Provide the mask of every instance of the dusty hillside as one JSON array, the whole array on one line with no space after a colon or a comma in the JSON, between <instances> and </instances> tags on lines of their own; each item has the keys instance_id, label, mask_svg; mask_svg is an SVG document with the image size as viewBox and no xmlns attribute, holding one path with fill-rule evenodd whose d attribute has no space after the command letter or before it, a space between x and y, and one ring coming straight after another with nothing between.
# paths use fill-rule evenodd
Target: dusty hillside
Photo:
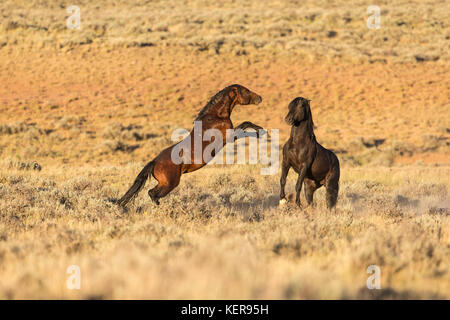
<instances>
[{"instance_id":1,"label":"dusty hillside","mask_svg":"<svg viewBox=\"0 0 450 320\"><path fill-rule=\"evenodd\" d=\"M96 162L123 163L137 156L142 160L155 155L160 148L170 143L170 134L176 128L190 128L196 115L214 93L230 83L241 83L262 95L265 101L260 106L237 107L232 118L237 122L251 119L266 128L279 129L282 141L286 139L289 129L283 121L289 102L298 95L310 98L319 142L342 153L343 159L357 166L370 163L388 165L398 162L415 163L421 160L426 163L449 163L449 80L446 76L447 65L434 63L376 64L365 63L357 64L298 59L294 54L264 57L264 51L252 57L237 57L229 54L213 55L184 48L137 48L107 50L89 47L64 52L46 49L37 54L28 51L11 53L12 48L4 48L0 53L7 67L0 70L2 79L8 79L0 89L3 129L2 139L5 154L59 162ZM369 147L374 139L383 139L384 143L377 148ZM21 142L28 137L28 143L24 149ZM20 131L13 135L7 133L14 130Z\"/></svg>"},{"instance_id":2,"label":"dusty hillside","mask_svg":"<svg viewBox=\"0 0 450 320\"><path fill-rule=\"evenodd\" d=\"M79 31L66 28L67 4L60 1L4 1L0 2L0 265L0 298L421 298L450 298L450 275L450 103L448 2L433 1L426 3L381 2L381 29L368 30L365 1L227 1L220 5L207 1L79 1L82 27ZM171 143L171 133L178 128L190 128L197 113L214 93L233 82L244 85L263 96L263 103L257 106L237 106L231 119L236 123L249 120L268 129L279 129L281 143L287 139L290 127L283 121L289 102L298 95L311 99L317 140L337 153L342 165L341 191L336 213L325 211L323 190L318 191L315 208L278 207L279 175L261 176L258 165L211 166L183 177L181 185L156 208L143 191L126 213L108 201L123 194L145 162ZM371 291L366 288L366 268L373 263L382 268L382 291ZM82 271L82 290L68 290L66 268L75 263ZM296 176L290 174L287 191L293 193Z\"/></svg>"}]
</instances>

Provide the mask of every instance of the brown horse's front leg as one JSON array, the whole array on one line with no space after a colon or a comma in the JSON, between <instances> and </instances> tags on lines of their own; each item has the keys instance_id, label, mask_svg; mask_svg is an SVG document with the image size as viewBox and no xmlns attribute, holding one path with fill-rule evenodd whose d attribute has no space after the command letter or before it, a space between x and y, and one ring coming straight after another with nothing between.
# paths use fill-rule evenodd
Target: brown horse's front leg
<instances>
[{"instance_id":1,"label":"brown horse's front leg","mask_svg":"<svg viewBox=\"0 0 450 320\"><path fill-rule=\"evenodd\" d=\"M235 131L241 130L245 131L246 129L251 128L255 130L256 132L256 137L259 138L260 136L260 130L264 130L262 134L267 134L267 131L262 128L262 127L252 123L253 122L246 121L235 127ZM250 136L248 135L244 135L240 136L235 136L235 140L246 136Z\"/></svg>"}]
</instances>

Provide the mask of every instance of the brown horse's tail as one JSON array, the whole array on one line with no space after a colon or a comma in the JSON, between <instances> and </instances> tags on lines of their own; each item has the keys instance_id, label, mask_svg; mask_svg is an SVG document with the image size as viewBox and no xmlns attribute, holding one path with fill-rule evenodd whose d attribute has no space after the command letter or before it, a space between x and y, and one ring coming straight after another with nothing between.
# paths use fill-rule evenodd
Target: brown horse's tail
<instances>
[{"instance_id":1,"label":"brown horse's tail","mask_svg":"<svg viewBox=\"0 0 450 320\"><path fill-rule=\"evenodd\" d=\"M152 174L155 162L151 161L143 168L136 178L133 184L130 188L121 199L118 200L117 204L123 207L127 205L129 201L135 197L141 191L150 175L151 174Z\"/></svg>"}]
</instances>

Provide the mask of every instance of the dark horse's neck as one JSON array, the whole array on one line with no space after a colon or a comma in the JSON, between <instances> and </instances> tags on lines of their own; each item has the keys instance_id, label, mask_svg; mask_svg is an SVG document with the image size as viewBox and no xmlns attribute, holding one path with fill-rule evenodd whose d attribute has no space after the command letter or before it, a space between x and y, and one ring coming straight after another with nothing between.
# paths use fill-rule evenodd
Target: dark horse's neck
<instances>
[{"instance_id":1,"label":"dark horse's neck","mask_svg":"<svg viewBox=\"0 0 450 320\"><path fill-rule=\"evenodd\" d=\"M297 124L293 125L291 129L291 136L295 143L296 142L303 143L309 141L315 141L314 129L314 125L312 120L312 116L309 119L302 121Z\"/></svg>"}]
</instances>

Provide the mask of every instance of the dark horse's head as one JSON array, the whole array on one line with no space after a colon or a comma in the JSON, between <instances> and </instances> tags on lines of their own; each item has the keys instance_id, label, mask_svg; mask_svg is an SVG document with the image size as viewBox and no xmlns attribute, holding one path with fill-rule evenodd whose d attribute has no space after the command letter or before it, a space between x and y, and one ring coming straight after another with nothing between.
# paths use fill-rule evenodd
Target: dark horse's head
<instances>
[{"instance_id":1,"label":"dark horse's head","mask_svg":"<svg viewBox=\"0 0 450 320\"><path fill-rule=\"evenodd\" d=\"M302 97L298 97L291 101L288 107L289 111L284 120L290 125L297 126L304 121L308 122L313 126L312 116L310 108L310 100L306 99Z\"/></svg>"},{"instance_id":2,"label":"dark horse's head","mask_svg":"<svg viewBox=\"0 0 450 320\"><path fill-rule=\"evenodd\" d=\"M256 105L262 102L262 97L254 92L241 85L237 84L233 84L225 88L214 95L205 107L201 110L196 119L199 120L207 114L215 114L221 117L229 117L235 105L247 105L254 104Z\"/></svg>"}]
</instances>

